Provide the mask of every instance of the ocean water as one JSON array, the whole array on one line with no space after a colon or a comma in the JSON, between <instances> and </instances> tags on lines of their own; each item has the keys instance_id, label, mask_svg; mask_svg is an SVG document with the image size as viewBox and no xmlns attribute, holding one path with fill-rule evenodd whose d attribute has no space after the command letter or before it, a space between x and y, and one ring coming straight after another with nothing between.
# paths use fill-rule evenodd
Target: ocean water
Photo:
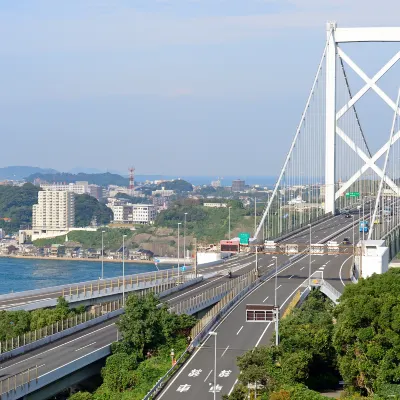
<instances>
[{"instance_id":1,"label":"ocean water","mask_svg":"<svg viewBox=\"0 0 400 400\"><path fill-rule=\"evenodd\" d=\"M98 279L101 275L101 261L88 262L86 261L66 261L54 259L44 260L30 259L0 258L0 294L29 290L58 285L69 284ZM128 275L157 270L154 264L125 263L125 274ZM118 276L122 276L122 263L108 262L104 262L104 277L107 278ZM159 269L171 268L166 265Z\"/></svg>"}]
</instances>

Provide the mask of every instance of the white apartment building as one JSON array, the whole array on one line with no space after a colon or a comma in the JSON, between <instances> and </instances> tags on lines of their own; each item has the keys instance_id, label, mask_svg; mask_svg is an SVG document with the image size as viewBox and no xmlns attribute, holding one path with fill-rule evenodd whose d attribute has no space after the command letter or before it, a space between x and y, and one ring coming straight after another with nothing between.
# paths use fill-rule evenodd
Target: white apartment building
<instances>
[{"instance_id":1,"label":"white apartment building","mask_svg":"<svg viewBox=\"0 0 400 400\"><path fill-rule=\"evenodd\" d=\"M46 190L38 192L38 204L33 205L32 227L34 232L38 234L47 232L48 231L67 231L74 226L75 216L75 201L73 192L56 190Z\"/></svg>"},{"instance_id":2,"label":"white apartment building","mask_svg":"<svg viewBox=\"0 0 400 400\"><path fill-rule=\"evenodd\" d=\"M173 190L166 190L163 186L162 188L154 191L152 191L152 196L159 195L163 197L167 197L171 196L175 194L175 191Z\"/></svg>"},{"instance_id":3,"label":"white apartment building","mask_svg":"<svg viewBox=\"0 0 400 400\"><path fill-rule=\"evenodd\" d=\"M128 217L132 223L137 224L153 224L157 216L157 209L155 205L149 204L135 204L131 206L131 213Z\"/></svg>"},{"instance_id":4,"label":"white apartment building","mask_svg":"<svg viewBox=\"0 0 400 400\"><path fill-rule=\"evenodd\" d=\"M203 203L204 207L217 208L225 208L227 207L227 203Z\"/></svg>"},{"instance_id":5,"label":"white apartment building","mask_svg":"<svg viewBox=\"0 0 400 400\"><path fill-rule=\"evenodd\" d=\"M64 183L40 184L40 186L43 190L56 191L67 191L72 192L77 194L81 194L90 193L89 189L89 185L87 181L76 181L78 182L68 184Z\"/></svg>"}]
</instances>

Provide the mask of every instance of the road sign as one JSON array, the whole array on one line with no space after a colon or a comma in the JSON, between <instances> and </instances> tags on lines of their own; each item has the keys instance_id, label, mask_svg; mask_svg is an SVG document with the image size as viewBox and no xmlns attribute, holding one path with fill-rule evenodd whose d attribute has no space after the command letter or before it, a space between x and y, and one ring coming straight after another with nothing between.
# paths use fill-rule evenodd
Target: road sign
<instances>
[{"instance_id":1,"label":"road sign","mask_svg":"<svg viewBox=\"0 0 400 400\"><path fill-rule=\"evenodd\" d=\"M250 235L251 237L250 233L244 232L240 232L238 236L240 241L240 244L243 245L248 245L249 243Z\"/></svg>"},{"instance_id":2,"label":"road sign","mask_svg":"<svg viewBox=\"0 0 400 400\"><path fill-rule=\"evenodd\" d=\"M246 307L246 322L260 322L273 321L274 319L275 306L271 305L261 304L247 304Z\"/></svg>"},{"instance_id":3,"label":"road sign","mask_svg":"<svg viewBox=\"0 0 400 400\"><path fill-rule=\"evenodd\" d=\"M346 195L346 197L360 197L360 193L358 192L347 192Z\"/></svg>"}]
</instances>

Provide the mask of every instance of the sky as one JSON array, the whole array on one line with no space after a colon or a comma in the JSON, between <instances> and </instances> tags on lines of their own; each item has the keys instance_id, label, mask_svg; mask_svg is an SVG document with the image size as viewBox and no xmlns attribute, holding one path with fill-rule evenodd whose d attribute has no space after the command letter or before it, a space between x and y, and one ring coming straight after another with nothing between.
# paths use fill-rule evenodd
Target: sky
<instances>
[{"instance_id":1,"label":"sky","mask_svg":"<svg viewBox=\"0 0 400 400\"><path fill-rule=\"evenodd\" d=\"M400 1L382 0L378 4L371 0L25 0L0 0L0 127L2 152L0 165L32 165L66 171L76 168L92 168L125 172L132 164L138 174L233 176L253 175L272 176L279 173L302 113L326 40L325 21L334 20L342 27L399 25ZM352 54L371 76L400 49L397 44L358 45ZM379 128L369 109L382 110L373 103L364 103L365 110L360 112L364 125L370 127L369 138L375 148L382 142L379 132L386 136L391 114L382 108L383 122ZM394 69L382 81L382 86L394 100L399 85L400 69ZM354 78L355 90L362 84Z\"/></svg>"}]
</instances>

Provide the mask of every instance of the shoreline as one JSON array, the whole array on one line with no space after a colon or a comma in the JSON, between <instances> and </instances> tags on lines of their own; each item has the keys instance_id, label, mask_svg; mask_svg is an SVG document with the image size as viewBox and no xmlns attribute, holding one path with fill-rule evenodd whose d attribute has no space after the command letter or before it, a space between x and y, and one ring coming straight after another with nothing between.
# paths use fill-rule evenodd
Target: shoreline
<instances>
[{"instance_id":1,"label":"shoreline","mask_svg":"<svg viewBox=\"0 0 400 400\"><path fill-rule=\"evenodd\" d=\"M0 258L19 259L34 259L41 260L74 261L80 261L97 262L101 263L101 258L85 258L63 257L57 257L35 256L29 255L25 256L21 255L0 255ZM125 263L149 264L153 264L154 266L154 261L146 260L129 260L125 259ZM104 258L104 263L122 263L122 259L108 259Z\"/></svg>"}]
</instances>

